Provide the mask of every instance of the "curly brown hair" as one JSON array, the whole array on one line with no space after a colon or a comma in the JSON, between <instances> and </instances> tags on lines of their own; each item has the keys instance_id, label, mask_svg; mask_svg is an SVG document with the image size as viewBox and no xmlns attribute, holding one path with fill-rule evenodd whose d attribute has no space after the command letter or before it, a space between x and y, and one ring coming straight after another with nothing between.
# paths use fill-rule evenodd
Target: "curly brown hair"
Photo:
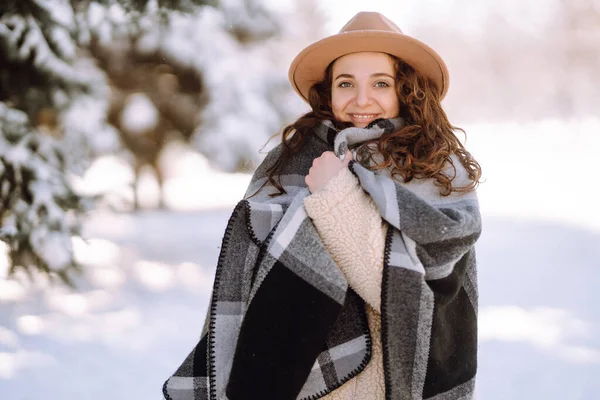
<instances>
[{"instance_id":1,"label":"curly brown hair","mask_svg":"<svg viewBox=\"0 0 600 400\"><path fill-rule=\"evenodd\" d=\"M465 148L453 131L459 131L465 133L463 129L453 126L441 106L439 91L435 83L402 60L390 55L395 63L395 86L400 106L400 117L404 118L405 124L399 130L361 145L357 151L357 161L375 170L389 169L394 177L400 175L405 183L415 179L432 178L444 197L454 192L468 192L476 189L481 179L481 167ZM305 114L283 129L281 141L282 151L279 157L267 171L268 181L279 191L270 195L276 196L286 193L279 181L281 168L293 154L300 150L305 138L312 133L313 128L322 120L331 120L337 129L342 129L353 125L349 122L341 122L336 120L331 109L332 63L327 67L324 80L313 85L309 92L308 100L312 111ZM456 175L456 168L451 157L452 153L456 155L465 169L471 182L465 186L453 186L452 182ZM447 162L455 172L450 177L444 172ZM382 161L375 162L374 154L378 154Z\"/></svg>"}]
</instances>

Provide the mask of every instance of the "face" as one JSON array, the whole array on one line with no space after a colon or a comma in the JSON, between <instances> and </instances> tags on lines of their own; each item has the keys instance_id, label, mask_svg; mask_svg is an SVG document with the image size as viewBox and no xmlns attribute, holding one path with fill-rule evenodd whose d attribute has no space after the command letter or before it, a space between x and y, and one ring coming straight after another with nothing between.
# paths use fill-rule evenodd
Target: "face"
<instances>
[{"instance_id":1,"label":"face","mask_svg":"<svg viewBox=\"0 0 600 400\"><path fill-rule=\"evenodd\" d=\"M399 115L399 103L395 88L395 71L393 59L388 54L377 52L360 52L346 55L341 57L335 61L332 67L332 102L331 106L335 117L338 121L352 122L354 126L364 128L371 122L380 118L393 118Z\"/></svg>"}]
</instances>

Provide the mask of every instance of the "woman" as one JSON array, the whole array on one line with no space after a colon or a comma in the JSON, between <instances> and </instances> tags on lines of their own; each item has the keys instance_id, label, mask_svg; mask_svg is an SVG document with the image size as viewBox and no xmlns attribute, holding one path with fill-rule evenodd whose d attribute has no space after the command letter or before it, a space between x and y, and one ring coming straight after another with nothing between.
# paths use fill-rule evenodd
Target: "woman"
<instances>
[{"instance_id":1,"label":"woman","mask_svg":"<svg viewBox=\"0 0 600 400\"><path fill-rule=\"evenodd\" d=\"M473 397L476 368L476 319L477 299L474 245L480 233L481 224L475 191L481 172L478 164L458 141L440 103L448 88L448 72L440 57L424 44L401 33L398 27L379 13L358 13L339 33L304 48L290 66L290 81L297 92L313 109L283 130L282 144L269 153L254 175L245 199L238 204L228 224L218 264L209 315L199 344L163 388L166 399L349 399L467 399Z\"/></svg>"}]
</instances>

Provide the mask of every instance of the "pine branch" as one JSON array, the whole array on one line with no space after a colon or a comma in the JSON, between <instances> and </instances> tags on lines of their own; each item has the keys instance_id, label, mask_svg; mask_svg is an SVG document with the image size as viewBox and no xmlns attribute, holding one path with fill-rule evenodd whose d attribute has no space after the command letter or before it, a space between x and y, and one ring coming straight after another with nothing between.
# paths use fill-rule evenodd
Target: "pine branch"
<instances>
[{"instance_id":1,"label":"pine branch","mask_svg":"<svg viewBox=\"0 0 600 400\"><path fill-rule=\"evenodd\" d=\"M42 30L40 23L33 15L13 15L0 18L0 48L4 51L2 56L7 64L14 63L22 65L32 65L33 69L45 80L67 86L77 87L84 89L89 83L87 78L69 64L72 59L64 57L73 55L75 46L71 37L67 36L67 33L58 26L48 26ZM55 43L59 36L66 42L58 53L53 51L60 47ZM50 41L46 36L44 32L53 32Z\"/></svg>"},{"instance_id":2,"label":"pine branch","mask_svg":"<svg viewBox=\"0 0 600 400\"><path fill-rule=\"evenodd\" d=\"M85 199L73 192L66 177L65 155L57 141L50 137L39 133L29 124L27 116L21 111L9 108L0 102L0 130L3 134L0 138L0 239L8 244L10 260L10 271L14 273L19 267L27 270L36 269L45 274L56 277L68 284L72 283L69 278L70 273L78 270L72 250L71 236L81 234L80 220L86 210Z\"/></svg>"},{"instance_id":3,"label":"pine branch","mask_svg":"<svg viewBox=\"0 0 600 400\"><path fill-rule=\"evenodd\" d=\"M219 0L71 0L71 5L75 8L79 8L79 9L87 7L92 3L96 3L103 6L108 7L116 4L122 7L129 12L141 12L146 10L149 8L159 10L170 11L191 12L200 6L217 6Z\"/></svg>"}]
</instances>

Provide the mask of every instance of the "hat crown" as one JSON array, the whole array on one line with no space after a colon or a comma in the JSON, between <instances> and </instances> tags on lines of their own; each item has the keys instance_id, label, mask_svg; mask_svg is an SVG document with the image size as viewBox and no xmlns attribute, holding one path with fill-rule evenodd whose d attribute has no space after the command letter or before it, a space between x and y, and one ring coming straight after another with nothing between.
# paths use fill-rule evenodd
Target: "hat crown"
<instances>
[{"instance_id":1,"label":"hat crown","mask_svg":"<svg viewBox=\"0 0 600 400\"><path fill-rule=\"evenodd\" d=\"M360 31L371 30L392 32L401 34L403 33L399 27L394 23L383 15L377 12L359 12L341 29L339 33L345 33L355 31Z\"/></svg>"}]
</instances>

